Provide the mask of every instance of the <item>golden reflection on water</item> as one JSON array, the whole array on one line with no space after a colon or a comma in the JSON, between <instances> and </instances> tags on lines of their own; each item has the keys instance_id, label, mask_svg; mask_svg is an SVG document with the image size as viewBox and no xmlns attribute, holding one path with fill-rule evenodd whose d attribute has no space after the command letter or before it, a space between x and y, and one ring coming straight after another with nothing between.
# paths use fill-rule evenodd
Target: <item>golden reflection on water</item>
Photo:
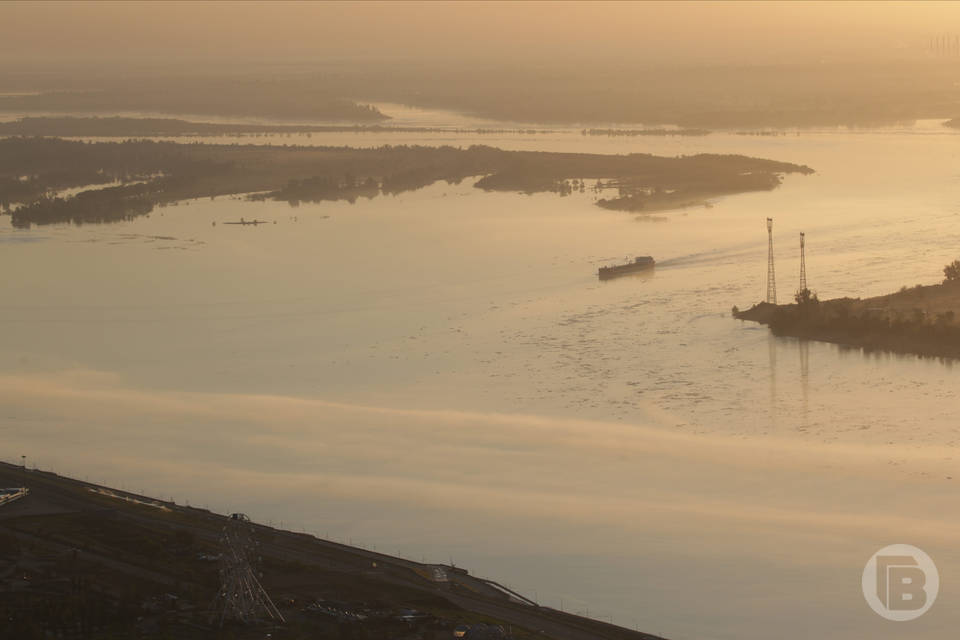
<instances>
[{"instance_id":1,"label":"golden reflection on water","mask_svg":"<svg viewBox=\"0 0 960 640\"><path fill-rule=\"evenodd\" d=\"M587 141L584 148L685 153L693 151L738 152L810 164L817 175L787 177L780 190L721 198L712 207L660 214L668 221L654 225L593 207L591 194L525 196L478 192L467 181L376 200L301 206L219 199L157 210L149 217L118 225L0 230L0 260L2 309L0 343L0 434L11 459L24 453L41 466L232 510L434 559L448 559L554 601L561 597L623 622L638 617L671 638L709 637L718 628L742 638L767 638L795 628L822 637L897 637L893 629L877 627L854 585L864 560L883 544L900 541L922 546L939 562L945 585L957 576L958 523L951 510L956 472L956 370L938 361L846 351L838 346L771 338L765 328L733 321L728 310L760 299L767 238L756 227L773 210L784 235L802 227L817 243L807 257L819 296L870 295L936 279L958 245L953 134L884 132L745 139L718 135L699 140ZM659 261L655 274L598 283L596 268L625 255L648 255ZM935 638L959 613L938 607L912 628L912 638ZM797 250L778 242L780 273L793 273ZM278 222L256 228L210 224L243 216ZM560 135L522 142L547 148L567 144Z\"/></svg>"}]
</instances>

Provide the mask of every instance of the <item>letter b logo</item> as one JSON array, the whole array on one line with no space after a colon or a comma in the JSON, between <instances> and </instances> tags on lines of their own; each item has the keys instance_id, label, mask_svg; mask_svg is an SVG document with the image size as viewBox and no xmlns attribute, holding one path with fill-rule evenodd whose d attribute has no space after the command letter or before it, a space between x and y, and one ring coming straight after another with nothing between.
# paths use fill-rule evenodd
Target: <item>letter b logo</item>
<instances>
[{"instance_id":1,"label":"letter b logo","mask_svg":"<svg viewBox=\"0 0 960 640\"><path fill-rule=\"evenodd\" d=\"M908 545L899 544L886 547L877 552L867 563L862 576L863 593L868 603L875 612L889 620L904 621L915 619L927 611L936 599L939 588L939 576L935 565L928 555L918 548Z\"/></svg>"}]
</instances>

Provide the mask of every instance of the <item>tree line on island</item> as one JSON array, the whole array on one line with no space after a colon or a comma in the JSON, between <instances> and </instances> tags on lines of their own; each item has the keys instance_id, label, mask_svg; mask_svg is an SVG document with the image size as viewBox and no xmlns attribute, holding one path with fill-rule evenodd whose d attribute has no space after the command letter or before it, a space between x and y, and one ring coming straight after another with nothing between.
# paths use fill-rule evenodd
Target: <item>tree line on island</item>
<instances>
[{"instance_id":1,"label":"tree line on island","mask_svg":"<svg viewBox=\"0 0 960 640\"><path fill-rule=\"evenodd\" d=\"M464 149L451 147L391 146L373 148L181 144L145 141L87 143L57 139L16 137L0 140L0 206L10 212L17 227L58 222L85 223L124 219L149 212L154 206L192 198L234 194L254 194L254 198L286 201L292 205L329 200L346 200L415 190L439 181L455 183L474 176L477 189L568 195L586 179L603 180L606 188L615 189L618 197L597 200L599 207L629 211L645 211L701 204L718 195L775 188L785 173L811 173L807 166L741 156L705 154L670 158L643 154L615 155L511 151L480 145ZM58 190L120 182L107 187L87 189L71 198L55 196Z\"/></svg>"}]
</instances>

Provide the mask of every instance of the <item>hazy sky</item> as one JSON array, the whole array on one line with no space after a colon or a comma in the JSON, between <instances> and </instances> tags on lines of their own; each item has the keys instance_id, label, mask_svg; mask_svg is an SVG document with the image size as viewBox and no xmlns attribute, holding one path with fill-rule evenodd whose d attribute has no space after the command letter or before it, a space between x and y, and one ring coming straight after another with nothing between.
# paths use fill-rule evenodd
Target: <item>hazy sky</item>
<instances>
[{"instance_id":1,"label":"hazy sky","mask_svg":"<svg viewBox=\"0 0 960 640\"><path fill-rule=\"evenodd\" d=\"M213 3L159 2L0 2L0 55L9 60L112 58L123 61L155 57L229 59L265 59L338 57L361 58L440 56L445 58L555 58L612 57L632 61L647 59L689 61L761 59L767 61L866 52L920 52L930 36L947 30L944 25L960 24L960 3L872 2L843 3L825 2L688 2L672 3L442 2Z\"/></svg>"}]
</instances>

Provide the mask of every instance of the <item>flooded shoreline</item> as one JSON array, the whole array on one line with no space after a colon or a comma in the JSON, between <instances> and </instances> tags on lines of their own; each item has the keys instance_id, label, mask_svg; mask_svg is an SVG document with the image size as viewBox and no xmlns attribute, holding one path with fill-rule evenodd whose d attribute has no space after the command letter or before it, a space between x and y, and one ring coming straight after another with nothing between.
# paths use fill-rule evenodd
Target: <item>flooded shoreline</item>
<instances>
[{"instance_id":1,"label":"flooded shoreline","mask_svg":"<svg viewBox=\"0 0 960 640\"><path fill-rule=\"evenodd\" d=\"M960 576L955 518L941 512L957 480L957 367L912 357L859 354L831 345L776 338L729 318L731 303L745 307L762 297L766 264L765 217L774 216L777 267L783 292L795 287L799 231L806 231L809 282L821 296L875 295L939 278L942 265L957 257L960 190L953 164L955 133L919 129L765 137L712 134L701 138L602 138L558 133L512 141L519 148L655 154L742 153L811 165L817 174L788 177L777 190L716 198L711 205L649 216L598 209L590 193L520 195L439 182L393 196L313 204L196 198L117 224L12 229L0 218L0 269L19 276L3 280L0 370L6 415L0 426L5 442L44 468L143 488L378 547L390 545L410 558L460 562L550 604L603 617L679 640L706 637L767 638L790 626L840 640L853 628L883 639L896 637L890 629L864 623L862 594L844 586L876 547L905 536L936 555L945 580ZM631 255L654 255L658 266L653 276L597 282L596 267ZM938 608L915 630L925 639L956 620L952 610ZM220 224L241 218L269 221L255 228ZM885 508L892 500L911 506L894 518Z\"/></svg>"}]
</instances>

